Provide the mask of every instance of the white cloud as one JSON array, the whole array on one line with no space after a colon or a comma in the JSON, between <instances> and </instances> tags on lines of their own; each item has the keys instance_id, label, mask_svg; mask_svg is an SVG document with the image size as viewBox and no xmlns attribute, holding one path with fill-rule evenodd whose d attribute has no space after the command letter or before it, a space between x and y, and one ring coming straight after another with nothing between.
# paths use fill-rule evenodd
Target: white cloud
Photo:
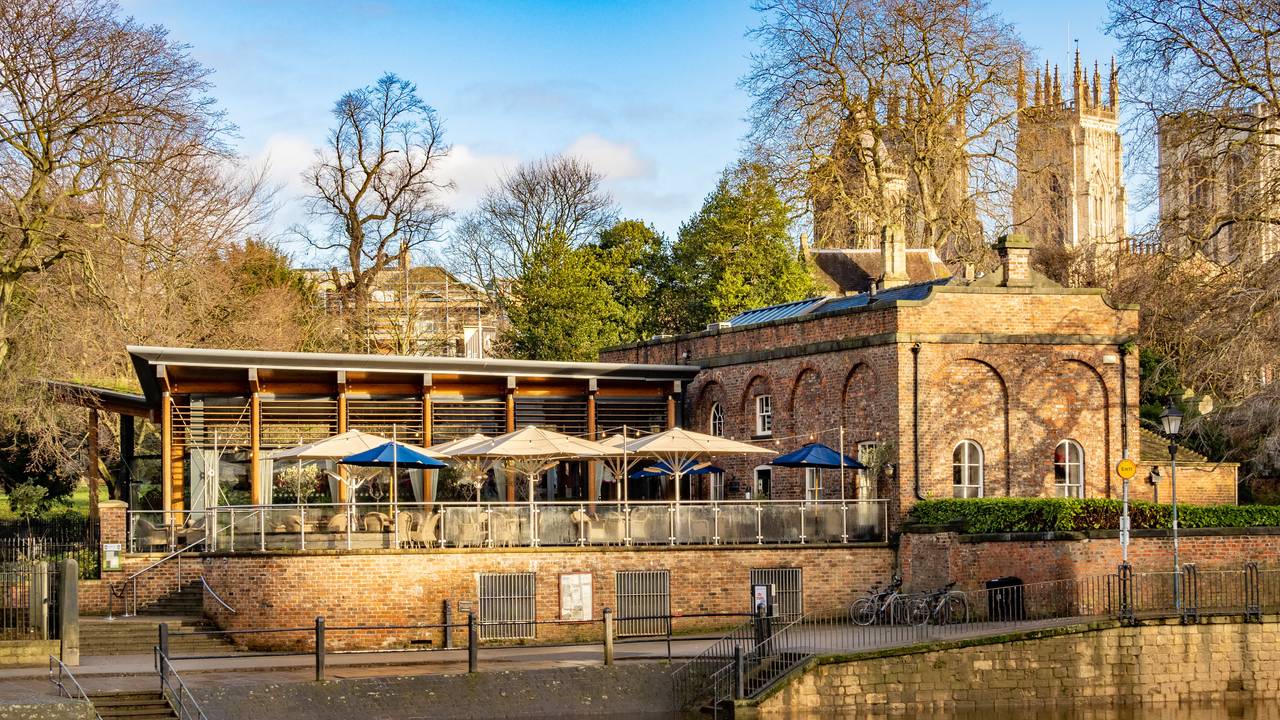
<instances>
[{"instance_id":1,"label":"white cloud","mask_svg":"<svg viewBox=\"0 0 1280 720\"><path fill-rule=\"evenodd\" d=\"M641 156L631 144L615 142L590 132L577 138L563 151L565 155L579 158L587 162L611 180L621 180L653 177L654 173L653 163Z\"/></svg>"},{"instance_id":2,"label":"white cloud","mask_svg":"<svg viewBox=\"0 0 1280 720\"><path fill-rule=\"evenodd\" d=\"M452 181L456 188L446 197L445 202L455 210L464 211L473 207L487 188L493 184L501 174L515 167L520 161L519 156L507 154L486 154L477 152L467 145L454 145L447 156L440 162L439 175L444 181Z\"/></svg>"},{"instance_id":3,"label":"white cloud","mask_svg":"<svg viewBox=\"0 0 1280 720\"><path fill-rule=\"evenodd\" d=\"M266 165L269 179L280 186L284 195L290 197L298 197L305 194L305 184L301 174L315 160L315 147L306 139L300 136L284 133L270 135L263 147L251 160L255 166Z\"/></svg>"}]
</instances>

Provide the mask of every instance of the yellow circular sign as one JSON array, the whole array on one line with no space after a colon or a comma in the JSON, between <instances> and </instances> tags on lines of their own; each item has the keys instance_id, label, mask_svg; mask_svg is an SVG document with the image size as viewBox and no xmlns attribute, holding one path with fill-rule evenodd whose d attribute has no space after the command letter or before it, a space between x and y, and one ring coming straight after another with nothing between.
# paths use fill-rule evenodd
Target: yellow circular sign
<instances>
[{"instance_id":1,"label":"yellow circular sign","mask_svg":"<svg viewBox=\"0 0 1280 720\"><path fill-rule=\"evenodd\" d=\"M1128 459L1123 459L1117 464L1116 469L1117 474L1123 479L1131 479L1136 475L1137 469L1136 463Z\"/></svg>"}]
</instances>

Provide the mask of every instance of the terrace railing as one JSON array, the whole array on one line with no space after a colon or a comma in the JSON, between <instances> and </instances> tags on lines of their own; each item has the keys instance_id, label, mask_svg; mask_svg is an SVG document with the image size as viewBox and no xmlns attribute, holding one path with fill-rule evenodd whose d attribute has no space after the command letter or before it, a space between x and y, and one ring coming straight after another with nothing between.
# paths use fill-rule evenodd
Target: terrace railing
<instances>
[{"instance_id":1,"label":"terrace railing","mask_svg":"<svg viewBox=\"0 0 1280 720\"><path fill-rule=\"evenodd\" d=\"M760 501L616 502L456 503L381 503L227 506L213 507L204 526L215 528L208 540L208 549L226 552L278 550L463 547L747 545L868 543L887 541L888 505L886 500L804 501Z\"/></svg>"}]
</instances>

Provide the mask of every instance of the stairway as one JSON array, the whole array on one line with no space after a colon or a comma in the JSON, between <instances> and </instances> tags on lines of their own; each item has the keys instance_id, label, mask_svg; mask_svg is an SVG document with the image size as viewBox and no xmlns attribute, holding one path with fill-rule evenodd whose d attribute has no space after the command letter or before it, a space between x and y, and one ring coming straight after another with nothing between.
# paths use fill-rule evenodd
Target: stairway
<instances>
[{"instance_id":1,"label":"stairway","mask_svg":"<svg viewBox=\"0 0 1280 720\"><path fill-rule=\"evenodd\" d=\"M173 592L137 609L138 615L193 616L203 615L203 588L200 578L186 583Z\"/></svg>"},{"instance_id":2,"label":"stairway","mask_svg":"<svg viewBox=\"0 0 1280 720\"><path fill-rule=\"evenodd\" d=\"M178 717L162 694L158 692L104 692L89 694L89 698L100 717L104 720L115 718L124 718L130 720L149 720L172 719Z\"/></svg>"},{"instance_id":3,"label":"stairway","mask_svg":"<svg viewBox=\"0 0 1280 720\"><path fill-rule=\"evenodd\" d=\"M214 626L201 616L139 616L128 618L82 618L80 630L80 652L82 656L149 654L158 642L158 625L162 622L168 623L170 656L197 655L219 655L235 652L235 647L222 635L191 635L197 631L217 630Z\"/></svg>"}]
</instances>

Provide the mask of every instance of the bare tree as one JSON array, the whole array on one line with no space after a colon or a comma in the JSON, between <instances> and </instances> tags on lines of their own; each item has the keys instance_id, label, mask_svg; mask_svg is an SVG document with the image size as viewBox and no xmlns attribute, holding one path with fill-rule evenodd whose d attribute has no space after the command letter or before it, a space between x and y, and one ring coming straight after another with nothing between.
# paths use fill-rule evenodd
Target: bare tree
<instances>
[{"instance_id":1,"label":"bare tree","mask_svg":"<svg viewBox=\"0 0 1280 720\"><path fill-rule=\"evenodd\" d=\"M6 0L0 10L0 243L0 366L8 359L14 328L10 327L20 285L70 257L84 259L93 237L101 232L106 221L95 196L141 171L188 157L221 153L222 120L205 95L207 70L190 58L185 47L168 40L165 30L118 17L118 7L104 0Z\"/></svg>"},{"instance_id":2,"label":"bare tree","mask_svg":"<svg viewBox=\"0 0 1280 720\"><path fill-rule=\"evenodd\" d=\"M505 297L507 283L522 274L527 260L554 237L563 236L573 248L593 239L613 222L617 212L613 199L603 188L604 177L583 160L574 157L554 156L523 164L501 179L485 193L478 207L461 222L453 235L452 250L460 273L472 278L500 298Z\"/></svg>"},{"instance_id":3,"label":"bare tree","mask_svg":"<svg viewBox=\"0 0 1280 720\"><path fill-rule=\"evenodd\" d=\"M327 232L318 235L307 227L294 228L313 248L327 254L337 253L343 257L343 271L332 270L333 280L345 301L351 342L362 343L368 340L368 302L375 279L401 251L409 251L437 238L439 226L450 214L440 201L440 193L452 186L437 176L438 166L450 149L444 140L443 127L434 109L421 100L413 83L388 73L373 85L346 93L336 104L332 113L336 121L326 145L305 175L310 188L309 208L313 218L328 224Z\"/></svg>"},{"instance_id":4,"label":"bare tree","mask_svg":"<svg viewBox=\"0 0 1280 720\"><path fill-rule=\"evenodd\" d=\"M1013 136L1026 52L1011 27L979 0L765 0L757 6L765 20L751 33L761 46L743 83L754 97L751 139L760 157L774 168L795 204L814 208L816 244L867 246L885 223L905 223L910 241L946 249L951 256L969 256L980 252L983 222L1007 225L1007 208L1014 181Z\"/></svg>"}]
</instances>

